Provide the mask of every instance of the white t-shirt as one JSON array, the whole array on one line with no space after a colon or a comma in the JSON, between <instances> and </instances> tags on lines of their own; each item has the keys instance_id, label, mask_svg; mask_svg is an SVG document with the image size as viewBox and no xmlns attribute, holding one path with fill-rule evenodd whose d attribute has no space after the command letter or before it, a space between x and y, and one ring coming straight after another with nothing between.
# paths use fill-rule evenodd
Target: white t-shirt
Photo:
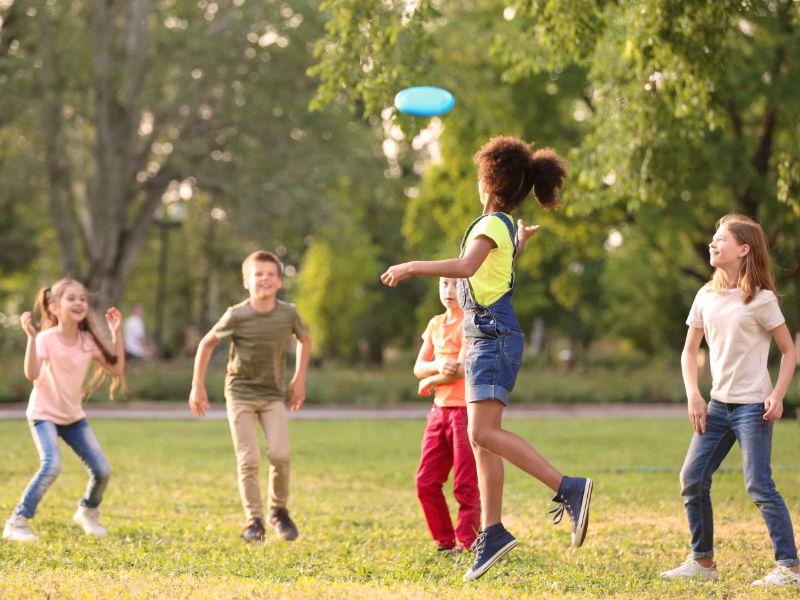
<instances>
[{"instance_id":1,"label":"white t-shirt","mask_svg":"<svg viewBox=\"0 0 800 600\"><path fill-rule=\"evenodd\" d=\"M768 290L759 290L749 304L743 304L743 291L738 288L726 290L720 293L714 293L705 286L696 295L686 323L691 327L702 328L709 348L712 383L711 398L724 403L745 404L764 402L773 389L767 366L768 355L771 339L770 331L785 322L774 293Z\"/></svg>"},{"instance_id":2,"label":"white t-shirt","mask_svg":"<svg viewBox=\"0 0 800 600\"><path fill-rule=\"evenodd\" d=\"M125 318L123 330L124 346L127 353L136 357L143 358L147 355L147 349L145 345L145 325L143 320L139 315L133 314Z\"/></svg>"}]
</instances>

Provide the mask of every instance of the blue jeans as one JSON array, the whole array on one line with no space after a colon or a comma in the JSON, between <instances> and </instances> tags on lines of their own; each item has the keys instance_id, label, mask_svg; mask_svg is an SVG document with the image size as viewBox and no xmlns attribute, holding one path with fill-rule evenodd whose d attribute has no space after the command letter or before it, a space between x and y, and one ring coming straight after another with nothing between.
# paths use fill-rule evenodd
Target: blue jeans
<instances>
[{"instance_id":1,"label":"blue jeans","mask_svg":"<svg viewBox=\"0 0 800 600\"><path fill-rule=\"evenodd\" d=\"M59 435L69 445L88 469L90 477L83 497L80 502L81 507L96 508L101 502L110 477L110 467L87 420L82 419L69 425L58 425L48 420L33 420L29 425L40 456L40 468L31 480L14 512L29 519L33 517L39 503L47 490L59 474L61 466L61 457L58 441Z\"/></svg>"},{"instance_id":2,"label":"blue jeans","mask_svg":"<svg viewBox=\"0 0 800 600\"><path fill-rule=\"evenodd\" d=\"M760 510L766 523L773 546L775 560L778 565L790 567L799 564L791 520L787 508L774 483L770 466L773 422L763 420L764 404L728 404L713 400L709 403L705 434L694 434L680 475L681 486L691 534L694 558L705 558L713 556L713 515L710 494L712 475L717 470L736 441L742 450L743 470L746 490Z\"/></svg>"}]
</instances>

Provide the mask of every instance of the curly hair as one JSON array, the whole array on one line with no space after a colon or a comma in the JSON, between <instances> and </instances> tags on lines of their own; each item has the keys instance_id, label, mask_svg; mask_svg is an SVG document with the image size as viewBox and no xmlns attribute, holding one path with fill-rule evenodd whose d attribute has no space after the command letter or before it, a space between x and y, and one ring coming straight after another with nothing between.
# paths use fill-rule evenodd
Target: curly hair
<instances>
[{"instance_id":1,"label":"curly hair","mask_svg":"<svg viewBox=\"0 0 800 600\"><path fill-rule=\"evenodd\" d=\"M473 159L478 168L478 178L483 184L483 188L494 200L499 211L510 213L516 209L532 190L538 203L545 208L558 208L562 206L557 194L567 176L567 162L550 148L533 151L532 145L512 136L499 136L493 138L477 151Z\"/></svg>"}]
</instances>

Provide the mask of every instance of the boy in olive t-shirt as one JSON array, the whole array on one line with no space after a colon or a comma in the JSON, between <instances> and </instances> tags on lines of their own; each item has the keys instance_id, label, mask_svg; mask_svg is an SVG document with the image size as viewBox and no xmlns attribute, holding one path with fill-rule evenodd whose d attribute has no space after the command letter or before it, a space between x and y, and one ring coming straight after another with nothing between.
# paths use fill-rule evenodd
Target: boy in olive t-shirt
<instances>
[{"instance_id":1,"label":"boy in olive t-shirt","mask_svg":"<svg viewBox=\"0 0 800 600\"><path fill-rule=\"evenodd\" d=\"M292 336L297 340L296 369L289 385L289 407L298 411L305 399L305 379L311 351L311 340L294 305L277 299L278 290L282 287L283 264L273 253L258 250L246 258L242 265L244 287L249 291L249 299L230 307L198 346L189 405L196 417L204 417L208 402L204 381L208 363L214 348L221 340L229 338L231 342L225 384L227 414L237 459L238 484L248 523L241 537L246 541L262 541L265 535L264 514L258 475L260 458L256 428L260 425L266 437L270 466L268 502L269 513L268 520L280 539L295 540L299 533L287 511L290 456L287 415L284 400L284 377L286 348Z\"/></svg>"}]
</instances>

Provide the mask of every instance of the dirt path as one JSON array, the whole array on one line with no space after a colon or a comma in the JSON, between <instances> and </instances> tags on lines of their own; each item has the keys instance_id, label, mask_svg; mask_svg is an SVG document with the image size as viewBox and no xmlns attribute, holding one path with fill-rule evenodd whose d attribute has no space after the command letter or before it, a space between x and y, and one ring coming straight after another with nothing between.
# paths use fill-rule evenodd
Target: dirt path
<instances>
[{"instance_id":1,"label":"dirt path","mask_svg":"<svg viewBox=\"0 0 800 600\"><path fill-rule=\"evenodd\" d=\"M506 418L543 419L572 418L576 419L637 418L687 418L685 405L671 404L549 405L512 405L506 411ZM290 418L300 420L383 419L423 419L430 406L429 404L415 404L380 407L364 407L349 405L318 405L308 404L299 411L290 413ZM186 403L156 402L148 403L89 404L86 409L88 419L118 419L147 420L151 419L182 420L194 419ZM0 404L0 420L21 420L25 418L26 404ZM226 416L224 404L212 404L206 418L212 420L224 420Z\"/></svg>"}]
</instances>

